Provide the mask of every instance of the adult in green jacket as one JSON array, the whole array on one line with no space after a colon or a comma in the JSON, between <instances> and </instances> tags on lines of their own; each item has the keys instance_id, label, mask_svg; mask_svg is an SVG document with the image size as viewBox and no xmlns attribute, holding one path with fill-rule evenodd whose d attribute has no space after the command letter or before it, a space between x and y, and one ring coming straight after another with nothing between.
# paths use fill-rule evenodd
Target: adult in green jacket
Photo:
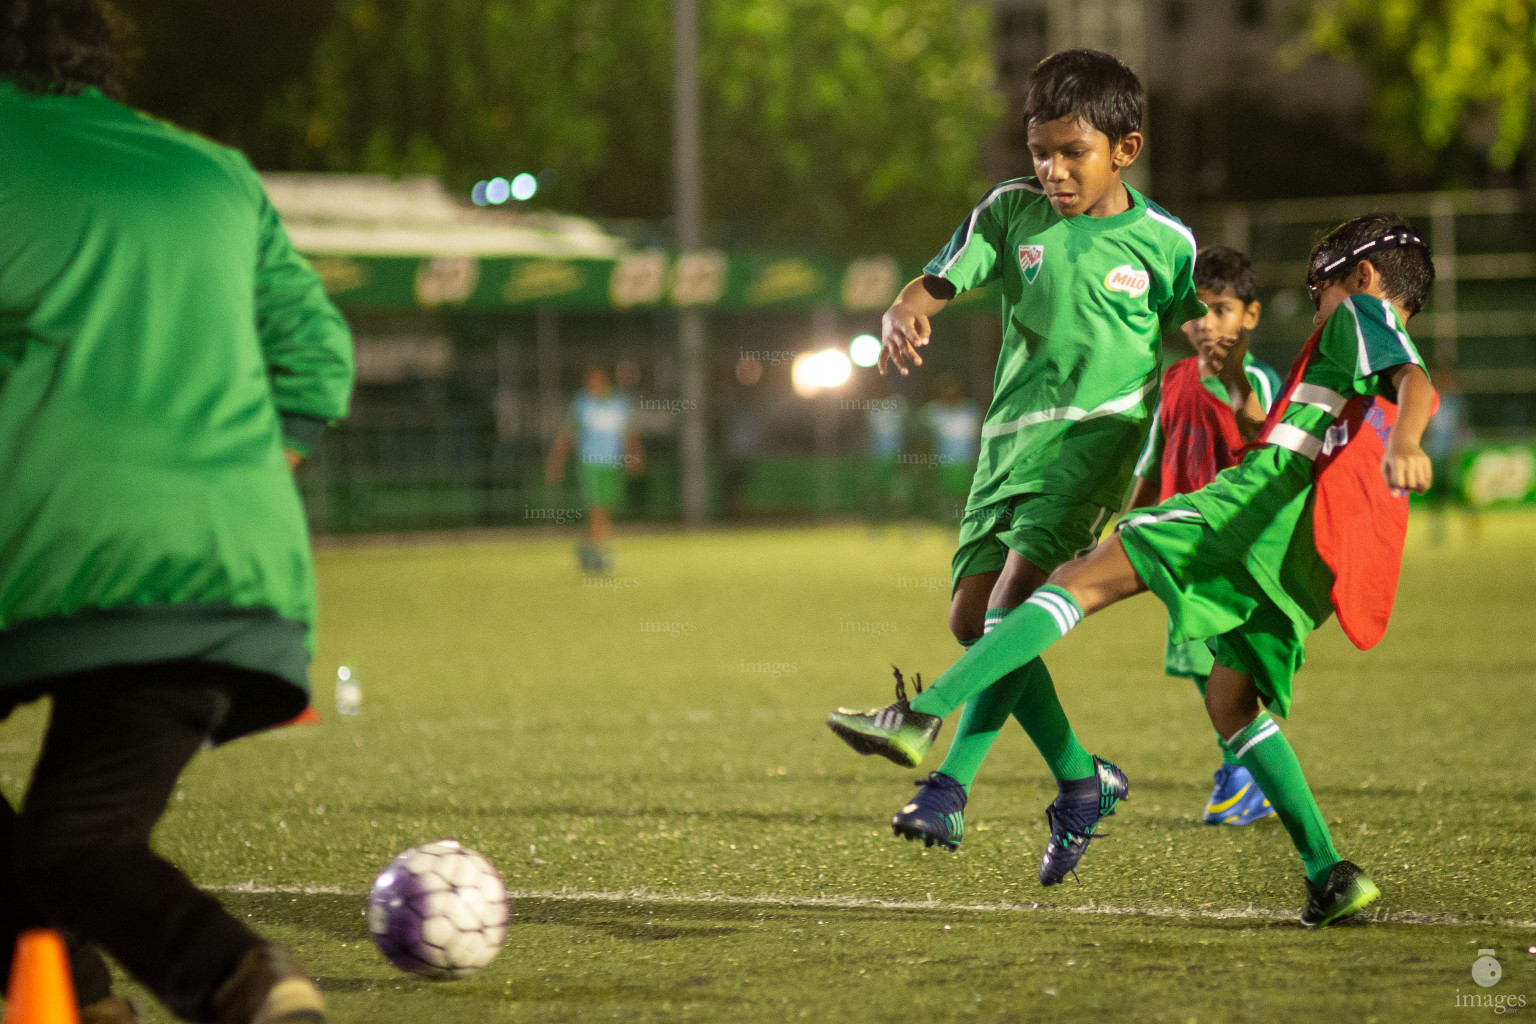
<instances>
[{"instance_id":1,"label":"adult in green jacket","mask_svg":"<svg viewBox=\"0 0 1536 1024\"><path fill-rule=\"evenodd\" d=\"M132 110L114 99L112 35L94 0L0 0L0 713L48 693L53 707L42 753L20 814L0 799L0 969L20 928L42 924L66 932L86 1020L132 1021L93 947L105 949L179 1015L192 1020L297 1022L323 1019L319 993L284 953L263 941L150 849L147 839L185 765L206 741L222 742L291 718L306 706L316 598L308 534L291 467L347 408L353 375L349 332L311 267L295 252L253 169L240 154Z\"/></svg>"}]
</instances>

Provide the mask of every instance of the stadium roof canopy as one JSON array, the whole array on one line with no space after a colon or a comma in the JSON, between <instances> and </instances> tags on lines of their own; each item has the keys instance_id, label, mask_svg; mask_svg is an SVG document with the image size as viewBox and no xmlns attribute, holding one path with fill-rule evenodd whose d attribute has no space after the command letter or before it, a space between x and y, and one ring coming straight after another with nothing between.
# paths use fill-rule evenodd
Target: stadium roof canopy
<instances>
[{"instance_id":1,"label":"stadium roof canopy","mask_svg":"<svg viewBox=\"0 0 1536 1024\"><path fill-rule=\"evenodd\" d=\"M476 207L451 197L435 177L415 176L393 179L383 175L268 173L261 177L297 248L311 256L490 257L617 258L626 243L587 218L563 214Z\"/></svg>"},{"instance_id":2,"label":"stadium roof canopy","mask_svg":"<svg viewBox=\"0 0 1536 1024\"><path fill-rule=\"evenodd\" d=\"M588 218L551 212L477 207L448 193L435 178L348 174L268 173L262 181L298 250L308 256L334 300L345 309L399 310L432 308L504 311L540 308L603 311L692 306L729 310L882 310L916 268L902 269L888 256L873 256L845 262L808 254L704 250L682 254L659 248L637 249ZM957 304L979 310L996 309L989 289L977 289L958 297Z\"/></svg>"}]
</instances>

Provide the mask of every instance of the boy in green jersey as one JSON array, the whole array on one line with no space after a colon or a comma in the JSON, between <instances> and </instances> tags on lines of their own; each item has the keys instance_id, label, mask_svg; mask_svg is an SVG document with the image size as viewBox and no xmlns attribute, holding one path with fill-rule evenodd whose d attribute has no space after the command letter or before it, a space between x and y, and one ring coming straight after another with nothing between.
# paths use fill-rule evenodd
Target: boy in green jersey
<instances>
[{"instance_id":1,"label":"boy in green jersey","mask_svg":"<svg viewBox=\"0 0 1536 1024\"><path fill-rule=\"evenodd\" d=\"M1046 58L1031 75L1024 113L1036 176L1004 182L988 191L921 277L907 285L883 318L880 368L907 373L930 338L930 320L959 292L996 282L1002 294L1004 339L995 374L994 395L981 429L981 447L952 567L951 632L968 646L1027 598L1062 563L1094 547L1099 532L1124 497L1157 395L1162 337L1205 311L1194 293L1195 238L1182 224L1121 180L1142 150L1143 86L1131 71L1108 53L1070 49ZM967 791L993 741L1010 715L1018 719L1062 786L1093 775L1093 759L1072 734L1044 664L1036 658L976 695L964 713L948 758L892 820L896 833L954 849L961 839Z\"/></svg>"},{"instance_id":2,"label":"boy in green jersey","mask_svg":"<svg viewBox=\"0 0 1536 1024\"><path fill-rule=\"evenodd\" d=\"M305 516L290 468L347 408L353 377L350 333L309 264L294 249L253 168L240 154L133 110L112 99L114 52L109 24L96 0L0 1L0 716L23 702L51 697L47 731L21 806L0 798L0 977L22 929L53 928L65 934L82 1024L132 1024L136 1010L112 991L103 949L181 1019L239 1024L316 1024L325 1018L322 993L283 950L263 939L152 849L150 838L185 767L200 750L294 718L307 704L317 598Z\"/></svg>"},{"instance_id":3,"label":"boy in green jersey","mask_svg":"<svg viewBox=\"0 0 1536 1024\"><path fill-rule=\"evenodd\" d=\"M1372 214L1343 224L1318 243L1311 254L1308 287L1318 308L1315 333L1295 365L1259 443L1205 487L1129 515L1111 542L1057 569L1042 588L915 699L898 703L869 713L836 711L829 724L856 749L913 765L925 754L945 714L1036 657L1093 612L1149 589L1167 606L1175 640L1215 638L1215 662L1204 694L1210 719L1235 757L1261 785L1293 840L1305 868L1307 897L1301 923L1320 926L1360 910L1380 894L1360 868L1340 858L1294 752L1269 713L1286 715L1306 636L1336 610L1345 633L1361 648L1379 641L1391 608L1407 519L1406 491L1424 492L1432 483L1432 465L1420 442L1436 401L1434 391L1403 325L1426 301L1435 275L1429 252L1405 221L1393 214ZM1051 834L1041 865L1041 884L1055 884L1077 865L1098 825L1129 792L1125 774L1095 757L1095 773L1047 808Z\"/></svg>"}]
</instances>

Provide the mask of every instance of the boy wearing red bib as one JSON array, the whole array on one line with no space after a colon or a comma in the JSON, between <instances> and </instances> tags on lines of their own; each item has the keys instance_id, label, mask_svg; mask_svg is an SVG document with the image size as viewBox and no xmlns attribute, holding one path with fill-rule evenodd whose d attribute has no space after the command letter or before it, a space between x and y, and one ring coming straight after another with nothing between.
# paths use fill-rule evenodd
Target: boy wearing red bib
<instances>
[{"instance_id":1,"label":"boy wearing red bib","mask_svg":"<svg viewBox=\"0 0 1536 1024\"><path fill-rule=\"evenodd\" d=\"M1321 926L1357 912L1380 896L1376 886L1358 866L1340 858L1296 756L1270 713L1286 716L1306 636L1335 611L1350 641L1365 650L1382 636L1395 592L1407 515L1407 491L1424 492L1432 482L1431 464L1420 443L1437 398L1403 323L1426 302L1435 276L1428 248L1400 216L1378 212L1342 224L1315 246L1309 261L1308 288L1318 309L1315 332L1293 368L1259 442L1204 488L1127 516L1110 542L1052 572L1049 581L919 696L866 712L838 710L828 723L856 749L915 766L930 747L944 718L982 688L1041 653L1089 614L1149 589L1167 606L1175 640L1215 639L1215 663L1206 687L1206 709L1227 747L1262 787L1294 842L1307 875L1303 925ZM1054 885L1078 864L1098 825L1129 793L1125 772L1095 757L1096 775L1077 790L1064 789L1046 811L1052 832L1041 865L1041 884Z\"/></svg>"},{"instance_id":2,"label":"boy wearing red bib","mask_svg":"<svg viewBox=\"0 0 1536 1024\"><path fill-rule=\"evenodd\" d=\"M1277 373L1249 353L1249 333L1257 326L1262 305L1257 301L1252 263L1244 254L1222 245L1201 249L1194 274L1198 298L1207 306L1207 314L1182 326L1197 355L1174 363L1165 373L1149 439L1136 469L1137 481L1129 507L1135 509L1200 489L1212 481L1218 471L1239 463L1245 446L1257 439L1281 386ZM1246 825L1275 813L1259 786L1218 739L1222 760L1203 814L1204 823L1215 825ZM1215 658L1206 641L1176 642L1170 633L1164 661L1166 675L1193 679L1202 699Z\"/></svg>"}]
</instances>

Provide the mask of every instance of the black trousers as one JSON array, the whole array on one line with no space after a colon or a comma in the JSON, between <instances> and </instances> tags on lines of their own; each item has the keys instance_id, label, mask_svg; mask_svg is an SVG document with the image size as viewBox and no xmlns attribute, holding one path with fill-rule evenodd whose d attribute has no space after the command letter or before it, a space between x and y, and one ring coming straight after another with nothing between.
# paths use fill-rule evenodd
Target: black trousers
<instances>
[{"instance_id":1,"label":"black trousers","mask_svg":"<svg viewBox=\"0 0 1536 1024\"><path fill-rule=\"evenodd\" d=\"M110 976L96 948L106 951L178 1016L195 1021L213 1021L211 997L260 939L148 845L151 831L164 812L179 776L229 709L231 670L207 663L177 662L112 668L44 681L38 688L53 695L51 719L20 813L0 798L0 965L7 978L17 933L25 927L52 927L66 934L80 1003L87 1004L110 993Z\"/></svg>"}]
</instances>

